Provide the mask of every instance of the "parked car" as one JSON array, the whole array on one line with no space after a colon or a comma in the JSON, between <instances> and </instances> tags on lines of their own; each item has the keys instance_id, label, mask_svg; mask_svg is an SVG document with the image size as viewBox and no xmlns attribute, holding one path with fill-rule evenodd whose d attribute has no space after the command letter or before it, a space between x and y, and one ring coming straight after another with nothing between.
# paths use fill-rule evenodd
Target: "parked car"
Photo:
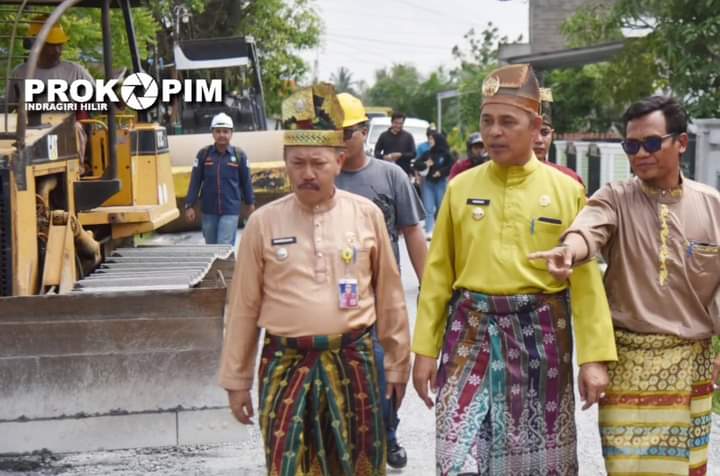
<instances>
[{"instance_id":1,"label":"parked car","mask_svg":"<svg viewBox=\"0 0 720 476\"><path fill-rule=\"evenodd\" d=\"M366 153L371 156L374 155L375 145L381 133L388 130L391 124L391 117L375 117L370 119L368 134L365 145ZM413 118L406 118L404 125L404 129L412 135L414 139L416 147L421 143L427 141L426 132L430 122L421 119Z\"/></svg>"}]
</instances>

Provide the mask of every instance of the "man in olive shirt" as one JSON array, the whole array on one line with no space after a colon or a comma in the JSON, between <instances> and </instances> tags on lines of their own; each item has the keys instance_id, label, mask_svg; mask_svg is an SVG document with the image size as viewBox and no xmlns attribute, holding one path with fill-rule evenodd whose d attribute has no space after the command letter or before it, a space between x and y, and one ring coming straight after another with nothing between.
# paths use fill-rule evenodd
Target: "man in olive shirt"
<instances>
[{"instance_id":1,"label":"man in olive shirt","mask_svg":"<svg viewBox=\"0 0 720 476\"><path fill-rule=\"evenodd\" d=\"M428 386L437 387L436 421L437 427L436 454L438 475L456 475L462 472L498 475L569 475L578 473L575 435L571 329L574 322L580 374L578 387L586 408L596 402L608 381L604 363L616 358L610 315L597 264L590 263L578 269L569 284L552 279L543 263L528 261L528 254L556 243L585 203L584 190L577 182L558 171L539 162L532 152L532 142L541 124L538 83L530 65L508 65L487 76L483 86L484 99L481 111L481 133L492 160L463 173L451 181L439 214L425 269L413 342L416 355L413 377L415 388L430 408ZM435 363L441 351L440 368Z\"/></svg>"},{"instance_id":2,"label":"man in olive shirt","mask_svg":"<svg viewBox=\"0 0 720 476\"><path fill-rule=\"evenodd\" d=\"M285 162L294 193L262 207L250 217L242 236L228 310L226 334L220 369L220 384L228 390L231 409L241 423L252 424L253 408L250 394L260 327L266 330L259 372L259 420L265 446L267 472L273 475L320 474L327 476L386 473L385 439L377 371L373 353L372 326L376 326L378 338L385 350L386 393L400 405L410 370L408 318L399 274L381 211L368 199L336 189L333 181L340 172L344 157L341 109L331 84L321 84L299 91L283 102Z\"/></svg>"},{"instance_id":3,"label":"man in olive shirt","mask_svg":"<svg viewBox=\"0 0 720 476\"><path fill-rule=\"evenodd\" d=\"M560 280L569 276L573 266L601 252L608 264L605 283L613 319L618 350L618 362L609 364L610 385L600 404L600 432L608 474L706 475L708 442L711 428L711 395L720 365L720 357L713 362L709 339L720 332L720 193L715 189L683 177L681 173L681 157L688 145L687 113L675 99L655 95L632 105L624 114L625 138L623 146L636 176L628 181L607 184L595 193L565 235L562 246L535 256L547 260L550 272Z\"/></svg>"}]
</instances>

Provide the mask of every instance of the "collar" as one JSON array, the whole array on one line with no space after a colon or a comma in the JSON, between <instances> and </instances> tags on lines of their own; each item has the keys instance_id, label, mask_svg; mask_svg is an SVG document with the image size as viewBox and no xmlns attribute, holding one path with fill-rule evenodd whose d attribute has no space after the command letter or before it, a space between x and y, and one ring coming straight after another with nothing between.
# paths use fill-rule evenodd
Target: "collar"
<instances>
[{"instance_id":1,"label":"collar","mask_svg":"<svg viewBox=\"0 0 720 476\"><path fill-rule=\"evenodd\" d=\"M327 200L314 206L310 206L305 204L300 201L295 193L293 193L293 199L298 207L302 210L308 213L313 214L319 214L324 213L333 209L337 202L338 189L334 188L332 196Z\"/></svg>"},{"instance_id":2,"label":"collar","mask_svg":"<svg viewBox=\"0 0 720 476\"><path fill-rule=\"evenodd\" d=\"M661 189L642 181L636 175L635 180L639 185L643 192L649 197L661 203L668 204L677 203L682 199L684 178L681 171L678 185L670 189Z\"/></svg>"},{"instance_id":3,"label":"collar","mask_svg":"<svg viewBox=\"0 0 720 476\"><path fill-rule=\"evenodd\" d=\"M211 152L213 152L217 155L222 156L226 154L226 153L232 155L233 155L233 150L234 150L232 145L228 145L228 146L225 152L221 154L219 150L215 144L214 143L211 147Z\"/></svg>"},{"instance_id":4,"label":"collar","mask_svg":"<svg viewBox=\"0 0 720 476\"><path fill-rule=\"evenodd\" d=\"M530 159L524 164L520 166L500 166L494 161L490 160L490 171L497 177L503 181L514 181L521 182L541 166L540 162L532 151L531 153Z\"/></svg>"}]
</instances>

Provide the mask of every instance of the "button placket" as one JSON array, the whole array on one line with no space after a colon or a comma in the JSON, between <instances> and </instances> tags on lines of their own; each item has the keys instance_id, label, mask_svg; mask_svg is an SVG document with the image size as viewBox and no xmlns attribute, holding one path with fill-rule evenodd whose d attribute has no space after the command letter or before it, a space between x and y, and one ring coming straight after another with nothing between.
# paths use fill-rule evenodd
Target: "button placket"
<instances>
[{"instance_id":1,"label":"button placket","mask_svg":"<svg viewBox=\"0 0 720 476\"><path fill-rule=\"evenodd\" d=\"M323 245L322 232L323 234L322 218L316 212L313 217L313 243L315 258L315 278L317 282L321 282L325 280L327 274L326 257L323 251Z\"/></svg>"}]
</instances>

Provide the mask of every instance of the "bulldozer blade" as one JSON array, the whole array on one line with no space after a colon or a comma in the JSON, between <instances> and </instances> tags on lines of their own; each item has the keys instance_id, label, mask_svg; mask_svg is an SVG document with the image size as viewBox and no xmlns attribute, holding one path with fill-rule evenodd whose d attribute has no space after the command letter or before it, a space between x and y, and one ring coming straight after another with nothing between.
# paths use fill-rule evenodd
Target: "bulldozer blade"
<instances>
[{"instance_id":1,"label":"bulldozer blade","mask_svg":"<svg viewBox=\"0 0 720 476\"><path fill-rule=\"evenodd\" d=\"M59 452L236 440L242 433L228 411L226 392L215 383L221 346L226 289L211 278L221 272L213 267L204 282L212 287L157 291L132 291L1 298L0 306L0 453L27 452L44 448ZM227 270L229 265L221 260L217 264Z\"/></svg>"}]
</instances>

